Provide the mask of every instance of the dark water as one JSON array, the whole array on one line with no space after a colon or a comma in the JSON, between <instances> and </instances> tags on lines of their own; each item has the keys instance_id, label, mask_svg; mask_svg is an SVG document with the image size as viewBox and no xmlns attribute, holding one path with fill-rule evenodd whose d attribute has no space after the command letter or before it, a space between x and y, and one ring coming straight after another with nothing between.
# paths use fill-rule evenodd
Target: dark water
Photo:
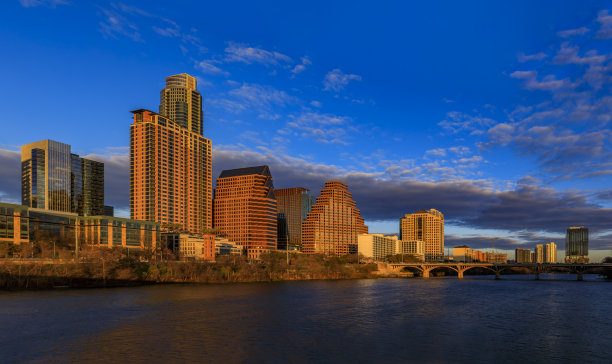
<instances>
[{"instance_id":1,"label":"dark water","mask_svg":"<svg viewBox=\"0 0 612 364\"><path fill-rule=\"evenodd\" d=\"M494 281L491 277L476 279L394 279L296 282L219 285L168 285L131 288L0 293L0 362L267 362L490 362L495 363L612 362L612 282L597 281L592 275L584 282L556 280L532 281L527 275ZM573 279L565 276L548 276L557 279Z\"/></svg>"}]
</instances>

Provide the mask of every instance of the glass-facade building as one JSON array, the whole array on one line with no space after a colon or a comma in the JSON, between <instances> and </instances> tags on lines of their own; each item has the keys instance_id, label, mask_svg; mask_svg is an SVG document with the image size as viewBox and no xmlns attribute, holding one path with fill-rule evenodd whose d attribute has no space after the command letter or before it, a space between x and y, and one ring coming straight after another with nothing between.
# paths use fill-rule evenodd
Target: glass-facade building
<instances>
[{"instance_id":1,"label":"glass-facade building","mask_svg":"<svg viewBox=\"0 0 612 364\"><path fill-rule=\"evenodd\" d=\"M197 84L196 79L188 74L184 73L166 77L166 87L160 91L160 99L159 114L171 119L183 128L200 135L203 135L203 121L202 98L201 94L197 90Z\"/></svg>"},{"instance_id":2,"label":"glass-facade building","mask_svg":"<svg viewBox=\"0 0 612 364\"><path fill-rule=\"evenodd\" d=\"M584 263L588 262L588 228L582 227L569 227L566 232L566 247L565 258L566 262L571 263Z\"/></svg>"},{"instance_id":3,"label":"glass-facade building","mask_svg":"<svg viewBox=\"0 0 612 364\"><path fill-rule=\"evenodd\" d=\"M312 211L312 206L314 202L314 197L309 194L307 189L300 187L295 188L277 189L274 192L277 199L278 223L278 250L301 250L302 223L306 218L308 213Z\"/></svg>"},{"instance_id":4,"label":"glass-facade building","mask_svg":"<svg viewBox=\"0 0 612 364\"><path fill-rule=\"evenodd\" d=\"M87 216L94 215L102 215L104 211L104 164L99 162L86 159L71 153L70 145L50 140L44 140L22 146L21 154L22 172L22 204L32 208L74 213Z\"/></svg>"}]
</instances>

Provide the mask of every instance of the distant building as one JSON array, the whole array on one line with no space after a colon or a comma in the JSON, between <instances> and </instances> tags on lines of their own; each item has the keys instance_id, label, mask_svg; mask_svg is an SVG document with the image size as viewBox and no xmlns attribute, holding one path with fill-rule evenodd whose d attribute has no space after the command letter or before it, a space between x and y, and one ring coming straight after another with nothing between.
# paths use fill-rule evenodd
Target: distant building
<instances>
[{"instance_id":1,"label":"distant building","mask_svg":"<svg viewBox=\"0 0 612 364\"><path fill-rule=\"evenodd\" d=\"M235 244L231 242L226 238L219 236L215 236L215 253L217 256L224 255L239 255L237 256L243 255L243 247Z\"/></svg>"},{"instance_id":2,"label":"distant building","mask_svg":"<svg viewBox=\"0 0 612 364\"><path fill-rule=\"evenodd\" d=\"M113 206L105 205L104 208L104 216L114 216L114 208Z\"/></svg>"},{"instance_id":3,"label":"distant building","mask_svg":"<svg viewBox=\"0 0 612 364\"><path fill-rule=\"evenodd\" d=\"M515 259L517 263L530 263L532 262L531 257L532 253L530 249L518 248L516 249L515 250Z\"/></svg>"},{"instance_id":4,"label":"distant building","mask_svg":"<svg viewBox=\"0 0 612 364\"><path fill-rule=\"evenodd\" d=\"M427 259L437 259L442 257L444 253L444 217L442 213L434 209L428 210L420 210L415 213L407 214L400 219L400 240L417 240L426 242L426 246L425 255Z\"/></svg>"},{"instance_id":5,"label":"distant building","mask_svg":"<svg viewBox=\"0 0 612 364\"><path fill-rule=\"evenodd\" d=\"M160 224L153 222L143 221L107 216L79 216L74 213L40 209L19 205L0 203L0 242L7 242L15 244L21 244L41 240L64 240L71 244L75 242L75 230L78 235L78 243L82 246L88 245L95 247L116 247L146 249L154 249L160 243Z\"/></svg>"},{"instance_id":6,"label":"distant building","mask_svg":"<svg viewBox=\"0 0 612 364\"><path fill-rule=\"evenodd\" d=\"M358 234L358 252L366 258L370 258L376 260L384 260L387 256L396 254L396 247L398 239L397 236L385 236L382 234Z\"/></svg>"},{"instance_id":7,"label":"distant building","mask_svg":"<svg viewBox=\"0 0 612 364\"><path fill-rule=\"evenodd\" d=\"M162 233L162 239L166 247L171 250L181 258L193 258L199 260L215 261L215 236L211 234L197 235L182 233Z\"/></svg>"},{"instance_id":8,"label":"distant building","mask_svg":"<svg viewBox=\"0 0 612 364\"><path fill-rule=\"evenodd\" d=\"M214 213L214 227L219 229L229 240L245 248L249 258L257 259L261 253L277 249L277 205L272 176L267 165L262 166L242 168L222 171L218 179L214 193L213 209Z\"/></svg>"},{"instance_id":9,"label":"distant building","mask_svg":"<svg viewBox=\"0 0 612 364\"><path fill-rule=\"evenodd\" d=\"M487 262L487 257L485 253L481 251L477 250L474 250L473 253L473 258L474 262Z\"/></svg>"},{"instance_id":10,"label":"distant building","mask_svg":"<svg viewBox=\"0 0 612 364\"><path fill-rule=\"evenodd\" d=\"M543 263L545 262L545 258L544 256L545 252L544 249L544 245L540 244L537 244L534 250L534 254L535 258L534 263Z\"/></svg>"},{"instance_id":11,"label":"distant building","mask_svg":"<svg viewBox=\"0 0 612 364\"><path fill-rule=\"evenodd\" d=\"M316 201L302 226L302 246L304 254L312 254L317 253L336 256L357 253L358 247L358 234L367 234L368 230L352 196L345 183L338 181L327 181L321 192L321 196L316 198Z\"/></svg>"},{"instance_id":12,"label":"distant building","mask_svg":"<svg viewBox=\"0 0 612 364\"><path fill-rule=\"evenodd\" d=\"M473 260L473 252L471 248L470 248L466 245L461 245L463 246L458 246L453 248L453 257L455 262L472 262Z\"/></svg>"},{"instance_id":13,"label":"distant building","mask_svg":"<svg viewBox=\"0 0 612 364\"><path fill-rule=\"evenodd\" d=\"M556 263L557 261L557 246L554 242L550 242L550 243L544 245L544 262L547 263Z\"/></svg>"},{"instance_id":14,"label":"distant building","mask_svg":"<svg viewBox=\"0 0 612 364\"><path fill-rule=\"evenodd\" d=\"M415 257L420 260L424 260L425 256L426 242L419 240L398 240L397 243L396 254L411 255Z\"/></svg>"},{"instance_id":15,"label":"distant building","mask_svg":"<svg viewBox=\"0 0 612 364\"><path fill-rule=\"evenodd\" d=\"M568 263L588 263L589 260L588 255L588 229L584 227L570 227L566 232L566 244L565 261Z\"/></svg>"},{"instance_id":16,"label":"distant building","mask_svg":"<svg viewBox=\"0 0 612 364\"><path fill-rule=\"evenodd\" d=\"M22 173L22 204L29 207L34 208L64 212L75 213L82 216L95 216L104 214L104 164L72 154L70 145L50 140L43 140L22 146L21 151Z\"/></svg>"},{"instance_id":17,"label":"distant building","mask_svg":"<svg viewBox=\"0 0 612 364\"><path fill-rule=\"evenodd\" d=\"M507 263L507 254L496 253L486 252L485 255L485 262L492 263Z\"/></svg>"},{"instance_id":18,"label":"distant building","mask_svg":"<svg viewBox=\"0 0 612 364\"><path fill-rule=\"evenodd\" d=\"M277 189L273 190L277 200L278 224L278 250L286 250L288 246L290 250L301 250L302 222L307 218L307 213L311 212L314 199L314 197L309 194L307 189L300 187L295 188Z\"/></svg>"}]
</instances>

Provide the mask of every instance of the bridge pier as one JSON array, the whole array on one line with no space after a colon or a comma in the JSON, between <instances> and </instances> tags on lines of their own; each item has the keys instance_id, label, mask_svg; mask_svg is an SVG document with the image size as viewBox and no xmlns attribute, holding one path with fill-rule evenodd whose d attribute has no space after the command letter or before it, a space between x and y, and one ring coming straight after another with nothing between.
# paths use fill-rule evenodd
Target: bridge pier
<instances>
[{"instance_id":1,"label":"bridge pier","mask_svg":"<svg viewBox=\"0 0 612 364\"><path fill-rule=\"evenodd\" d=\"M536 271L535 274L535 280L539 280L539 273L540 275L539 271Z\"/></svg>"},{"instance_id":2,"label":"bridge pier","mask_svg":"<svg viewBox=\"0 0 612 364\"><path fill-rule=\"evenodd\" d=\"M498 280L500 279L500 273L501 272L497 271L495 273L495 279Z\"/></svg>"},{"instance_id":3,"label":"bridge pier","mask_svg":"<svg viewBox=\"0 0 612 364\"><path fill-rule=\"evenodd\" d=\"M583 274L582 272L578 272L577 275L577 280L579 281L583 281Z\"/></svg>"},{"instance_id":4,"label":"bridge pier","mask_svg":"<svg viewBox=\"0 0 612 364\"><path fill-rule=\"evenodd\" d=\"M463 270L459 270L461 271L458 271L458 279L463 279L464 277L463 273L465 272Z\"/></svg>"},{"instance_id":5,"label":"bridge pier","mask_svg":"<svg viewBox=\"0 0 612 364\"><path fill-rule=\"evenodd\" d=\"M423 270L422 274L422 278L429 278L430 276L430 271L428 270Z\"/></svg>"}]
</instances>

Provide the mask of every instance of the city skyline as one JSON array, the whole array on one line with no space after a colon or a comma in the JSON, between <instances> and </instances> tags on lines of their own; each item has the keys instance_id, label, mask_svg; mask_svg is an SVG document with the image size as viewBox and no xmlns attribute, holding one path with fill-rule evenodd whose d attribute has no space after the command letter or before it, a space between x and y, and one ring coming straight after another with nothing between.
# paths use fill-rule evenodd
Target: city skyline
<instances>
[{"instance_id":1,"label":"city skyline","mask_svg":"<svg viewBox=\"0 0 612 364\"><path fill-rule=\"evenodd\" d=\"M213 181L222 170L265 164L270 165L277 189L302 186L318 194L325 180L339 180L348 184L371 232L397 233L397 218L420 209L438 209L446 215L446 246L465 244L475 248L490 247L490 237L497 237L496 247L512 249L553 241L564 248L564 231L571 226L585 225L591 231L589 249L604 256L612 247L609 175L608 106L611 18L606 7L573 4L546 15L544 2L521 14L525 4L481 9L501 24L493 24L479 17L471 27L454 18L451 4L439 14L446 22L428 36L398 35L390 29L375 31L363 42L380 53L380 59L349 49L354 42L342 48L348 55L326 54L335 42L348 39L337 26L330 30L332 41L319 43L321 31L306 36L294 28L311 20L329 21L328 17L303 14L285 37L277 34L277 27L289 24L263 15L256 8L242 10L257 15L244 26L259 30L249 35L214 21L210 24L153 3L142 9L126 3L67 4L63 1L16 1L2 5L5 14L16 14L0 28L1 33L25 44L10 41L6 50L15 56L2 61L5 68L15 70L6 80L14 86L1 97L17 110L27 101L41 106L26 117L8 107L5 123L30 123L36 127L19 130L8 129L0 142L0 201L19 202L19 169L15 170L18 146L48 138L72 145L76 154L105 163L107 175L105 198L123 216L129 216L129 138L129 111L140 108L155 109L164 77L185 72L196 76L204 101L204 137L213 140ZM51 85L83 105L61 107L43 98ZM44 50L48 66L65 61L54 73L27 68L37 57L30 53ZM491 33L478 43L452 42L487 25ZM424 5L396 9L410 19L433 10ZM338 22L355 31L356 24L348 15L365 16L357 5ZM27 82L28 98L16 78L29 70L37 82ZM502 30L510 21L528 25L509 36ZM427 57L432 66L410 59L404 67L398 61L414 54ZM83 34L74 38L74 50L63 47L78 26ZM471 50L455 60L452 55L461 45ZM152 53L151 44L169 49L164 54ZM476 6L472 3L457 12L464 17ZM449 47L448 54L426 42L441 41L440 48ZM387 41L377 48L371 40L384 36ZM14 22L39 24L30 30ZM268 31L254 25L266 23L275 25ZM394 42L409 49L390 51ZM415 32L423 22L416 22L407 28ZM377 24L375 13L367 18L371 25ZM100 65L107 61L113 77ZM65 22L79 13L84 19ZM281 7L278 13L290 13L290 8ZM455 25L459 34L447 35ZM33 35L45 26L49 32ZM347 9L330 9L333 14Z\"/></svg>"}]
</instances>

